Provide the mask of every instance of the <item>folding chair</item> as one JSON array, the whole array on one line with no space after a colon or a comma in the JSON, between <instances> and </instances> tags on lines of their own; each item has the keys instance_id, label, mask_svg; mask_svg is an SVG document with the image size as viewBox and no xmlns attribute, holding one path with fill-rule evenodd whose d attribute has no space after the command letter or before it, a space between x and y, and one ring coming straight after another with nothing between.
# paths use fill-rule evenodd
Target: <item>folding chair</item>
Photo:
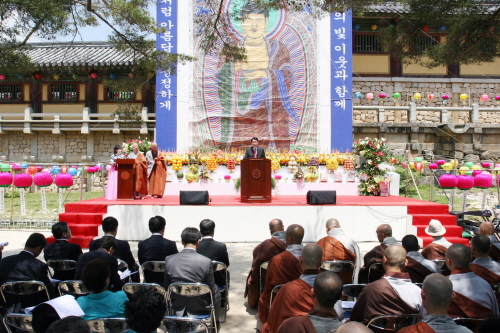
<instances>
[{"instance_id":1,"label":"folding chair","mask_svg":"<svg viewBox=\"0 0 500 333\"><path fill-rule=\"evenodd\" d=\"M382 263L379 263L377 262L370 265L368 273L368 283L375 281L376 279L371 280L372 272L373 271L374 271L380 274L380 273L385 272L385 268L384 270Z\"/></svg>"},{"instance_id":2,"label":"folding chair","mask_svg":"<svg viewBox=\"0 0 500 333\"><path fill-rule=\"evenodd\" d=\"M153 283L126 283L122 288L123 291L129 296L133 294L142 286L152 286L156 288L158 292L159 292L163 295L164 295L166 301L166 299L167 291L161 286L157 284Z\"/></svg>"},{"instance_id":3,"label":"folding chair","mask_svg":"<svg viewBox=\"0 0 500 333\"><path fill-rule=\"evenodd\" d=\"M472 331L472 332L477 333L480 325L481 323L484 319L466 318L453 318L454 322L458 325L464 326Z\"/></svg>"},{"instance_id":4,"label":"folding chair","mask_svg":"<svg viewBox=\"0 0 500 333\"><path fill-rule=\"evenodd\" d=\"M441 274L446 275L444 274L449 273L449 270L447 266L446 265L446 261L443 259L436 259L431 261L437 264L441 271Z\"/></svg>"},{"instance_id":5,"label":"folding chair","mask_svg":"<svg viewBox=\"0 0 500 333\"><path fill-rule=\"evenodd\" d=\"M144 282L149 283L155 283L160 284L160 279L161 281L161 285L163 285L164 275L163 277L164 270L165 272L165 261L147 261L142 264Z\"/></svg>"},{"instance_id":6,"label":"folding chair","mask_svg":"<svg viewBox=\"0 0 500 333\"><path fill-rule=\"evenodd\" d=\"M272 306L273 300L276 296L279 291L284 284L281 284L274 286L271 292L270 299L270 307Z\"/></svg>"},{"instance_id":7,"label":"folding chair","mask_svg":"<svg viewBox=\"0 0 500 333\"><path fill-rule=\"evenodd\" d=\"M210 299L210 306L209 304L210 311L208 315L199 315L194 317L194 319L200 320L207 325L212 333L217 333L217 322L215 312L215 304L213 295L212 291L208 285L200 283L172 283L167 290L167 305L171 310L173 307L171 295L174 294L179 296L188 297L200 297L205 295L209 295Z\"/></svg>"},{"instance_id":8,"label":"folding chair","mask_svg":"<svg viewBox=\"0 0 500 333\"><path fill-rule=\"evenodd\" d=\"M214 273L223 271L225 274L225 279L226 283L222 286L218 286L221 294L221 312L219 316L219 321L222 323L226 322L227 312L229 309L229 286L228 273L227 266L222 262L216 261L212 261L213 269Z\"/></svg>"},{"instance_id":9,"label":"folding chair","mask_svg":"<svg viewBox=\"0 0 500 333\"><path fill-rule=\"evenodd\" d=\"M410 326L419 322L422 320L422 316L417 314L401 314L399 315L391 315L377 316L373 318L368 322L367 327L375 332L397 332L401 329L405 327Z\"/></svg>"},{"instance_id":10,"label":"folding chair","mask_svg":"<svg viewBox=\"0 0 500 333\"><path fill-rule=\"evenodd\" d=\"M263 276L264 271L268 272L267 271L269 263L268 261L261 263L259 270L259 274L260 294L262 294L264 286L265 280L265 279Z\"/></svg>"},{"instance_id":11,"label":"folding chair","mask_svg":"<svg viewBox=\"0 0 500 333\"><path fill-rule=\"evenodd\" d=\"M32 315L25 314L11 313L13 314L8 314L3 318L3 322L6 329L8 333L14 333L10 328L15 328L14 332L19 332L20 329L23 332L34 332L32 325Z\"/></svg>"},{"instance_id":12,"label":"folding chair","mask_svg":"<svg viewBox=\"0 0 500 333\"><path fill-rule=\"evenodd\" d=\"M100 318L92 320L86 320L92 332L97 333L118 333L125 332L129 331L129 329L125 318Z\"/></svg>"},{"instance_id":13,"label":"folding chair","mask_svg":"<svg viewBox=\"0 0 500 333\"><path fill-rule=\"evenodd\" d=\"M73 296L76 298L83 296L90 295L91 291L87 289L81 280L70 280L66 281L62 281L58 286L58 290L60 295L62 296L68 294Z\"/></svg>"},{"instance_id":14,"label":"folding chair","mask_svg":"<svg viewBox=\"0 0 500 333\"><path fill-rule=\"evenodd\" d=\"M162 321L159 329L165 332L172 333L194 333L203 332L208 333L209 331L207 325L200 320L188 317L165 316Z\"/></svg>"},{"instance_id":15,"label":"folding chair","mask_svg":"<svg viewBox=\"0 0 500 333\"><path fill-rule=\"evenodd\" d=\"M128 265L124 260L118 259L117 258L118 267L118 271L122 272L128 269L129 269ZM125 279L129 282L131 282L131 280L130 276Z\"/></svg>"},{"instance_id":16,"label":"folding chair","mask_svg":"<svg viewBox=\"0 0 500 333\"><path fill-rule=\"evenodd\" d=\"M77 262L73 260L49 260L48 259L47 264L55 273L55 271L68 272L73 271L73 278L74 276L75 271L76 273ZM50 271L52 270L48 270L52 278L55 275Z\"/></svg>"},{"instance_id":17,"label":"folding chair","mask_svg":"<svg viewBox=\"0 0 500 333\"><path fill-rule=\"evenodd\" d=\"M50 298L48 291L44 283L37 281L16 281L12 282L5 282L0 288L0 292L4 302L4 304L12 304L12 306L7 306L7 312L13 313L18 312L27 307L34 306L38 304L49 300Z\"/></svg>"},{"instance_id":18,"label":"folding chair","mask_svg":"<svg viewBox=\"0 0 500 333\"><path fill-rule=\"evenodd\" d=\"M351 284L353 282L356 266L354 262L345 260L335 260L333 261L326 261L322 263L321 268L322 269L327 271L331 271L337 273L343 273L352 270L352 275L350 281Z\"/></svg>"},{"instance_id":19,"label":"folding chair","mask_svg":"<svg viewBox=\"0 0 500 333\"><path fill-rule=\"evenodd\" d=\"M343 292L345 296L350 297L354 299L358 298L361 292L365 286L367 284L347 284L343 285Z\"/></svg>"}]
</instances>

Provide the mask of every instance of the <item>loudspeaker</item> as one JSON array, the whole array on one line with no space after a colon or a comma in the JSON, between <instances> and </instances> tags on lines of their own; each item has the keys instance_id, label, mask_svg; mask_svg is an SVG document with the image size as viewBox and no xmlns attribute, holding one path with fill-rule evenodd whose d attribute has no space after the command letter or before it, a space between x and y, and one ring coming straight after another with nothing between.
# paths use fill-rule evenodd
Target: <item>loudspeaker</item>
<instances>
[{"instance_id":1,"label":"loudspeaker","mask_svg":"<svg viewBox=\"0 0 500 333\"><path fill-rule=\"evenodd\" d=\"M332 190L333 191L308 191L307 194L307 204L313 205L332 204L336 204L336 191Z\"/></svg>"},{"instance_id":2,"label":"loudspeaker","mask_svg":"<svg viewBox=\"0 0 500 333\"><path fill-rule=\"evenodd\" d=\"M208 191L180 191L180 205L208 205L211 200L210 198L209 200L209 195Z\"/></svg>"}]
</instances>

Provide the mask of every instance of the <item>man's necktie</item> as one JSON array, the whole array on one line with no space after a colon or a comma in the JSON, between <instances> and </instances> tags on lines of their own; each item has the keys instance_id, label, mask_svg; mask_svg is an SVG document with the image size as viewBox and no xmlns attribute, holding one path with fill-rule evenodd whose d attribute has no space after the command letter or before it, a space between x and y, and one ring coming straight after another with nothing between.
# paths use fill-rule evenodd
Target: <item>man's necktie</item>
<instances>
[{"instance_id":1,"label":"man's necktie","mask_svg":"<svg viewBox=\"0 0 500 333\"><path fill-rule=\"evenodd\" d=\"M254 147L254 158L257 158L257 149L258 148Z\"/></svg>"}]
</instances>

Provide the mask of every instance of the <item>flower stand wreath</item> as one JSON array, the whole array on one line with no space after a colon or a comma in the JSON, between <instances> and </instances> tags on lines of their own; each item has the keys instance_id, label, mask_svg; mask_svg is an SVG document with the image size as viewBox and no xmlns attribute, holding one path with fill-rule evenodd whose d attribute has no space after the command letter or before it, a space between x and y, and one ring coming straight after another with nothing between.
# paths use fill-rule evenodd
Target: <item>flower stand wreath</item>
<instances>
[{"instance_id":1,"label":"flower stand wreath","mask_svg":"<svg viewBox=\"0 0 500 333\"><path fill-rule=\"evenodd\" d=\"M376 196L380 195L380 186L379 181L385 177L387 170L378 167L389 160L390 154L384 138L378 139L376 138L372 139L367 137L354 142L354 153L360 157L360 161L356 168L356 172L360 179L360 184L358 187L360 195L369 196Z\"/></svg>"}]
</instances>

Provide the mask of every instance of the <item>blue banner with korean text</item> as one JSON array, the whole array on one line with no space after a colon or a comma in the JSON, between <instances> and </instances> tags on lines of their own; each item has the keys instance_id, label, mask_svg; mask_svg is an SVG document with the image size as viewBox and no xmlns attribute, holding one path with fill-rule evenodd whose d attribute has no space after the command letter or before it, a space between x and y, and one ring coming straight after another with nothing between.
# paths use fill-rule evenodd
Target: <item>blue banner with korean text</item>
<instances>
[{"instance_id":1,"label":"blue banner with korean text","mask_svg":"<svg viewBox=\"0 0 500 333\"><path fill-rule=\"evenodd\" d=\"M159 70L156 75L156 138L155 138L161 150L176 150L177 142L177 76L174 69L172 72ZM157 22L159 26L165 28L165 32L158 34L156 40L156 49L170 53L177 53L177 35L178 29L177 24L178 14L178 0L157 0Z\"/></svg>"},{"instance_id":2,"label":"blue banner with korean text","mask_svg":"<svg viewBox=\"0 0 500 333\"><path fill-rule=\"evenodd\" d=\"M352 128L353 111L352 110L352 13L349 11L344 13L333 12L330 17L331 41L331 142L331 146L332 150L337 150L344 151L352 148L353 135Z\"/></svg>"}]
</instances>

